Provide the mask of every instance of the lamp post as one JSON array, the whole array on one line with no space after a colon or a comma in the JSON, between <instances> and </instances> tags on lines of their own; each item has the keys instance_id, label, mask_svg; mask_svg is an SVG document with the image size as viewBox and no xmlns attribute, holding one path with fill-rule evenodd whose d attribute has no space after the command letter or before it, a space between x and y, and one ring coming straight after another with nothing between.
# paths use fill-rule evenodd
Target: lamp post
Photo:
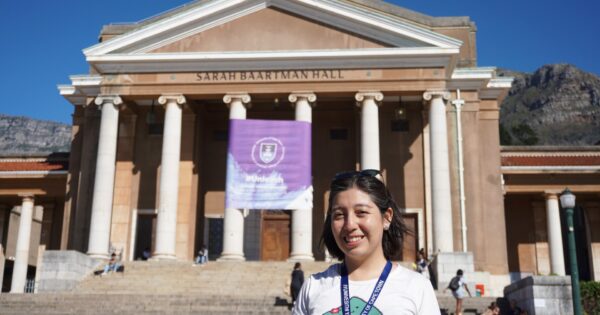
<instances>
[{"instance_id":1,"label":"lamp post","mask_svg":"<svg viewBox=\"0 0 600 315\"><path fill-rule=\"evenodd\" d=\"M567 187L561 194L560 201L562 208L566 211L568 230L568 239L569 255L571 274L572 296L573 304L574 315L582 315L582 310L580 294L579 279L576 252L574 230L573 218L575 203L575 197Z\"/></svg>"}]
</instances>

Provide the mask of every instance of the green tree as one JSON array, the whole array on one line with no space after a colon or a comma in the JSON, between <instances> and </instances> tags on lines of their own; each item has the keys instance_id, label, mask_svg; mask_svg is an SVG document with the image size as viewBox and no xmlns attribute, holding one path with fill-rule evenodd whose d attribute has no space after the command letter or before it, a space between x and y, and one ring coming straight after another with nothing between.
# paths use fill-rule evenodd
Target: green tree
<instances>
[{"instance_id":1,"label":"green tree","mask_svg":"<svg viewBox=\"0 0 600 315\"><path fill-rule=\"evenodd\" d=\"M530 126L525 123L522 123L511 128L512 134L515 137L524 145L533 145L538 144L539 140L535 132Z\"/></svg>"}]
</instances>

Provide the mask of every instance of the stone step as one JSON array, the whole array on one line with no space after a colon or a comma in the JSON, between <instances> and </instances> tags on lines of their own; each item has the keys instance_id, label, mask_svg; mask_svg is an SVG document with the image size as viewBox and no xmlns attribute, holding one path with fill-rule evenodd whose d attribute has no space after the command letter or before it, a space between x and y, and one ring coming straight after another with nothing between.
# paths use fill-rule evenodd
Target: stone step
<instances>
[{"instance_id":1,"label":"stone step","mask_svg":"<svg viewBox=\"0 0 600 315\"><path fill-rule=\"evenodd\" d=\"M294 263L286 262L211 262L202 266L196 266L189 262L175 261L136 261L124 263L125 273L110 273L102 277L90 275L81 282L73 291L56 294L44 294L0 295L0 313L29 315L46 314L127 314L133 313L158 314L290 314L287 305L290 298L284 294ZM467 298L464 302L464 309L474 309L481 314L494 298ZM329 263L321 262L307 262L302 264L306 277L329 268ZM437 293L440 307L449 313L454 310L455 300L450 294Z\"/></svg>"},{"instance_id":2,"label":"stone step","mask_svg":"<svg viewBox=\"0 0 600 315\"><path fill-rule=\"evenodd\" d=\"M230 314L290 314L286 305L287 301L266 298L262 299L244 298L219 295L207 295L203 296L193 295L165 295L105 294L59 293L61 294L6 294L0 295L1 314L19 314L23 315L50 314L127 314L132 313L155 314L192 314L196 313L209 314L213 313ZM464 299L463 306L467 314L482 313L495 298L472 297ZM450 313L454 310L455 302L453 296L438 296L440 307Z\"/></svg>"},{"instance_id":3,"label":"stone step","mask_svg":"<svg viewBox=\"0 0 600 315\"><path fill-rule=\"evenodd\" d=\"M130 314L134 313L153 314L193 314L197 313L208 314L214 313L219 314L290 314L286 304L280 302L280 306L275 306L277 300L228 298L220 296L172 295L161 295L73 294L59 293L61 294L4 294L0 296L1 314L8 314Z\"/></svg>"}]
</instances>

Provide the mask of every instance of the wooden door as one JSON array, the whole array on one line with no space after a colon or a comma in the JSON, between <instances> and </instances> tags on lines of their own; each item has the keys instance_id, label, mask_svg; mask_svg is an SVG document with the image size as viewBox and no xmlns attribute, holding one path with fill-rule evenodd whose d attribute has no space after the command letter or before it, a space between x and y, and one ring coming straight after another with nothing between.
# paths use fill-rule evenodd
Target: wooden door
<instances>
[{"instance_id":1,"label":"wooden door","mask_svg":"<svg viewBox=\"0 0 600 315\"><path fill-rule=\"evenodd\" d=\"M283 261L289 258L290 248L290 213L283 211L263 211L261 227L261 261Z\"/></svg>"}]
</instances>

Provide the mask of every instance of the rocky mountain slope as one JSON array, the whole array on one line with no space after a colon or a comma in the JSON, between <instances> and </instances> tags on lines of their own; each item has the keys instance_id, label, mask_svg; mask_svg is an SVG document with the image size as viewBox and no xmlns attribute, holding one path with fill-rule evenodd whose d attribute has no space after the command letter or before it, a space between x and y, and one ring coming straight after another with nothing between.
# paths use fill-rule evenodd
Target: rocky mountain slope
<instances>
[{"instance_id":1,"label":"rocky mountain slope","mask_svg":"<svg viewBox=\"0 0 600 315\"><path fill-rule=\"evenodd\" d=\"M600 78L594 74L585 72L571 65L566 64L544 65L532 74L503 70L499 70L499 75L516 77L513 86L501 106L500 122L501 144L506 145L600 145Z\"/></svg>"},{"instance_id":2,"label":"rocky mountain slope","mask_svg":"<svg viewBox=\"0 0 600 315\"><path fill-rule=\"evenodd\" d=\"M0 114L0 155L5 156L48 154L54 152L67 152L70 150L71 130L71 126L64 124L55 122L36 120L25 117L8 116Z\"/></svg>"}]
</instances>

